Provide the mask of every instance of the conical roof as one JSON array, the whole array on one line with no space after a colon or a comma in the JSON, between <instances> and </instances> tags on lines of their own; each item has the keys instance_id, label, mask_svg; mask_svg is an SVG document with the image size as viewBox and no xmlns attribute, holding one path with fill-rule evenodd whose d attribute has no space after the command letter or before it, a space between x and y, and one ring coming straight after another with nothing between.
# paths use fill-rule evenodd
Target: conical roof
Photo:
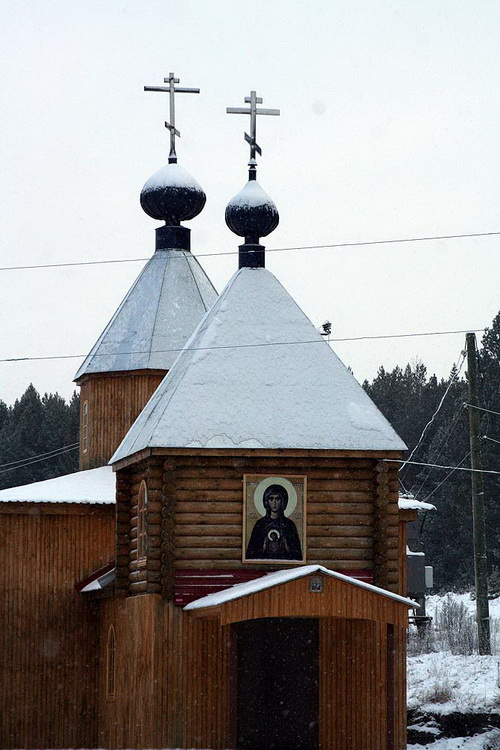
<instances>
[{"instance_id":1,"label":"conical roof","mask_svg":"<svg viewBox=\"0 0 500 750\"><path fill-rule=\"evenodd\" d=\"M302 311L274 276L264 268L242 268L232 278L208 314L199 325L168 375L163 380L111 459L112 463L146 448L163 447L206 448L328 449L373 451L406 450L405 445L362 388L320 335Z\"/></svg>"},{"instance_id":2,"label":"conical roof","mask_svg":"<svg viewBox=\"0 0 500 750\"><path fill-rule=\"evenodd\" d=\"M165 249L156 251L146 265L80 368L75 377L77 381L86 374L144 369L169 370L198 323L217 298L217 293L198 261L189 251L176 249Z\"/></svg>"}]
</instances>

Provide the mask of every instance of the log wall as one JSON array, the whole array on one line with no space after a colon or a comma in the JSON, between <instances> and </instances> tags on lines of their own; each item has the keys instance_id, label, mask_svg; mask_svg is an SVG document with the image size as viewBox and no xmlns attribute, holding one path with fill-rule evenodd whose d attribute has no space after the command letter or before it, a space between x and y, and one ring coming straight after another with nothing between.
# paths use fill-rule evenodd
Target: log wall
<instances>
[{"instance_id":1,"label":"log wall","mask_svg":"<svg viewBox=\"0 0 500 750\"><path fill-rule=\"evenodd\" d=\"M143 370L139 371L87 375L77 383L81 386L80 397L80 470L95 468L105 465L109 460L133 423L167 372ZM84 424L83 411L85 401L88 405L87 449L84 453L83 428Z\"/></svg>"},{"instance_id":2,"label":"log wall","mask_svg":"<svg viewBox=\"0 0 500 750\"><path fill-rule=\"evenodd\" d=\"M228 456L215 451L211 456L152 456L117 473L130 476L129 501L123 500L123 513L129 513L130 533L130 559L128 571L119 574L122 581L129 577L129 593L161 593L167 597L173 596L173 575L175 569L259 568L276 570L280 566L258 563L242 563L243 474L307 475L307 563L317 563L336 570L374 569L375 584L399 593L401 589L401 569L399 556L398 497L397 466L369 458L304 458L279 455L268 457L246 455ZM148 539L151 549L146 570L138 570L135 564L137 527L137 498L142 479L147 479L151 500L148 518Z\"/></svg>"},{"instance_id":3,"label":"log wall","mask_svg":"<svg viewBox=\"0 0 500 750\"><path fill-rule=\"evenodd\" d=\"M2 748L60 748L97 747L97 697L99 624L97 607L84 596L75 591L75 583L112 560L114 545L114 506L14 503L0 503L0 522L3 554L0 569L0 704L0 740Z\"/></svg>"}]
</instances>

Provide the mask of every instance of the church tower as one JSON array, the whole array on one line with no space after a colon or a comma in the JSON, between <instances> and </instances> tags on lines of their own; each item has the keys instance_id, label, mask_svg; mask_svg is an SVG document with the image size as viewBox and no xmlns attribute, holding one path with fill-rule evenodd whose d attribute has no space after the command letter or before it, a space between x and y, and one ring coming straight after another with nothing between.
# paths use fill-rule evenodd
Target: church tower
<instances>
[{"instance_id":1,"label":"church tower","mask_svg":"<svg viewBox=\"0 0 500 750\"><path fill-rule=\"evenodd\" d=\"M161 91L170 94L170 122L165 124L170 131L170 151L168 164L151 176L142 189L140 199L143 210L154 219L163 221L164 225L156 229L156 251L138 277L75 376L75 382L81 387L80 427L80 469L85 470L105 465L161 381L167 373L195 328L217 297L216 291L190 248L190 230L180 224L197 216L204 207L206 196L199 184L177 161L175 138L180 134L175 125L175 93L199 93L199 89L190 89L176 86L179 81L171 72L163 87L144 87L149 91Z\"/></svg>"},{"instance_id":2,"label":"church tower","mask_svg":"<svg viewBox=\"0 0 500 750\"><path fill-rule=\"evenodd\" d=\"M259 242L279 224L277 207L256 180L256 116L280 112L258 108L262 101L253 91L244 101L250 107L228 111L250 115L250 172L248 182L226 207L226 223L244 242L239 248L239 267L111 458L117 477L115 598L103 602L103 635L113 632L122 642L149 645L140 652L141 671L133 684L126 677L137 658L131 648L118 657L116 675L125 675L113 703L102 700L102 746L314 750L331 747L340 750L405 750L405 628L412 602L404 597L404 557L398 501L398 465L406 446L286 290L265 267L265 247ZM129 705L146 706L135 718L135 735L130 729Z\"/></svg>"}]
</instances>

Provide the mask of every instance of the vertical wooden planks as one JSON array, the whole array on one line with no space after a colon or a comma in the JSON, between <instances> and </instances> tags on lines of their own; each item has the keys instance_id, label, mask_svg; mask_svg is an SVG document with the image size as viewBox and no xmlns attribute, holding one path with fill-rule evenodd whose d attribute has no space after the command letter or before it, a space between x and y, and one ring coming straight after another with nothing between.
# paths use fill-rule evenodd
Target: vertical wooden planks
<instances>
[{"instance_id":1,"label":"vertical wooden planks","mask_svg":"<svg viewBox=\"0 0 500 750\"><path fill-rule=\"evenodd\" d=\"M36 504L9 505L0 509L0 522L4 553L0 574L2 599L0 637L0 693L2 725L1 740L3 747L41 748L46 747L82 747L97 742L96 688L98 680L98 654L99 624L98 605L75 591L75 583L112 558L114 542L114 512L111 506Z\"/></svg>"},{"instance_id":2,"label":"vertical wooden planks","mask_svg":"<svg viewBox=\"0 0 500 750\"><path fill-rule=\"evenodd\" d=\"M80 432L82 433L84 420L82 412L84 402L88 404L87 452L83 452L84 438L80 433L80 470L95 468L106 464L145 405L165 375L167 371L143 371L91 374L84 377L78 383L81 387L81 396Z\"/></svg>"}]
</instances>

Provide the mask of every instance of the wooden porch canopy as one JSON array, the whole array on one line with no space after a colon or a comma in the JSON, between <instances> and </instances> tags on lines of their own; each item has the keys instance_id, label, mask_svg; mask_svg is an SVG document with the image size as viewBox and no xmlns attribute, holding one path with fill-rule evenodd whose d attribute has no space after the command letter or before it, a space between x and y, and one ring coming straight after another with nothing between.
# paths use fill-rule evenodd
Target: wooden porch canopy
<instances>
[{"instance_id":1,"label":"wooden porch canopy","mask_svg":"<svg viewBox=\"0 0 500 750\"><path fill-rule=\"evenodd\" d=\"M218 619L221 626L252 619L276 617L338 618L374 621L404 627L408 625L408 610L418 606L413 601L388 591L330 570L320 565L309 565L297 568L271 573L259 579L237 585L223 591L209 595L188 604L184 607L193 617Z\"/></svg>"}]
</instances>

